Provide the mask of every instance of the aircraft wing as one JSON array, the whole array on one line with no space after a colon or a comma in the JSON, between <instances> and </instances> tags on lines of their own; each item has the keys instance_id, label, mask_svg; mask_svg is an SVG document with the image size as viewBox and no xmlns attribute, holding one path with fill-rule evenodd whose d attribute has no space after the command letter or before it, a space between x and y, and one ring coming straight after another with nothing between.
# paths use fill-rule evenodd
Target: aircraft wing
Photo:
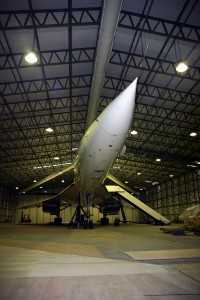
<instances>
[{"instance_id":1,"label":"aircraft wing","mask_svg":"<svg viewBox=\"0 0 200 300\"><path fill-rule=\"evenodd\" d=\"M110 174L109 173L106 177L106 179L108 179L115 183L117 185L118 185L131 193L135 192L130 188L130 187L126 185L114 176Z\"/></svg>"},{"instance_id":2,"label":"aircraft wing","mask_svg":"<svg viewBox=\"0 0 200 300\"><path fill-rule=\"evenodd\" d=\"M56 178L57 177L62 175L73 170L74 170L74 169L76 165L76 160L75 162L71 164L72 165L66 167L62 170L58 172L54 172L56 173L51 174L37 182L28 187L23 190L23 192L27 192L35 188Z\"/></svg>"},{"instance_id":3,"label":"aircraft wing","mask_svg":"<svg viewBox=\"0 0 200 300\"><path fill-rule=\"evenodd\" d=\"M69 204L74 203L76 200L76 196L79 190L79 186L80 186L78 182L76 183L74 182L64 188L58 193L54 195L47 197L43 198L40 200L39 201L34 197L33 201L32 201L29 199L28 198L28 203L21 203L23 204L19 205L19 208L27 208L35 206L42 206L45 202L46 204L55 203L60 203L62 206L62 204L67 202Z\"/></svg>"},{"instance_id":4,"label":"aircraft wing","mask_svg":"<svg viewBox=\"0 0 200 300\"><path fill-rule=\"evenodd\" d=\"M123 183L118 179L112 175L109 175L105 178L107 178L115 183L117 185L105 185L106 189L109 193L116 193L120 196L130 205L137 208L158 222L166 225L170 223L170 220L169 220L158 212L153 209L149 206L145 204L145 203L134 196L133 195L133 190L129 187Z\"/></svg>"}]
</instances>

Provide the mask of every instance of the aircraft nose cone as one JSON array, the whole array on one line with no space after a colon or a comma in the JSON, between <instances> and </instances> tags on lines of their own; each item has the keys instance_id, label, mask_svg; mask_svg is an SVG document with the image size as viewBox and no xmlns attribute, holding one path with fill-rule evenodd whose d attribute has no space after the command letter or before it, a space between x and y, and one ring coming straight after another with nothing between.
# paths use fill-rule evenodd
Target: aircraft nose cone
<instances>
[{"instance_id":1,"label":"aircraft nose cone","mask_svg":"<svg viewBox=\"0 0 200 300\"><path fill-rule=\"evenodd\" d=\"M105 130L113 134L116 134L125 133L129 130L132 121L135 104L136 93L137 81L137 77L133 82L112 101L106 108L98 118L97 120L101 122L101 124Z\"/></svg>"}]
</instances>

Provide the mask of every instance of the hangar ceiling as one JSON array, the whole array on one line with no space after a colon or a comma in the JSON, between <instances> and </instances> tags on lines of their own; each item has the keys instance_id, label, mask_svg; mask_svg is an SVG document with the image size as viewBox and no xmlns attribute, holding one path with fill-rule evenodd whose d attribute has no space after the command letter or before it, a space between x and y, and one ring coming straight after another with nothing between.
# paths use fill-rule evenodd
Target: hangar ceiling
<instances>
[{"instance_id":1,"label":"hangar ceiling","mask_svg":"<svg viewBox=\"0 0 200 300\"><path fill-rule=\"evenodd\" d=\"M34 179L39 179L62 168L71 162L75 156L85 130L92 82L94 77L97 46L105 3L99 0L56 0L26 0L16 1L8 0L0 2L0 167L0 183L20 187L30 185ZM196 0L185 1L175 0L123 0L115 33L112 38L112 50L107 61L98 109L100 111L137 76L139 79L135 112L131 130L137 131L137 135L128 134L126 142L126 152L118 158L111 172L128 181L132 187L148 188L150 181L159 182L169 179L170 175L177 176L194 168L198 169L200 158L199 148L200 132L200 97L200 1ZM23 57L31 50L37 54L39 62L30 66ZM182 60L187 61L189 68L185 73L176 73L176 64ZM53 132L46 132L48 127L53 128ZM190 132L196 132L197 136L191 137ZM159 157L161 161L155 161Z\"/></svg>"}]
</instances>

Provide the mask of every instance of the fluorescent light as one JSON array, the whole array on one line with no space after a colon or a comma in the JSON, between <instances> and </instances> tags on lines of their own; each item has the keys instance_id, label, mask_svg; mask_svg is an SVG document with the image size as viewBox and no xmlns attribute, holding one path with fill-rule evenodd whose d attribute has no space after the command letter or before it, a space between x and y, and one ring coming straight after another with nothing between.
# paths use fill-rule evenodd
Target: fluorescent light
<instances>
[{"instance_id":1,"label":"fluorescent light","mask_svg":"<svg viewBox=\"0 0 200 300\"><path fill-rule=\"evenodd\" d=\"M170 174L169 177L172 178L175 176L172 174Z\"/></svg>"},{"instance_id":2,"label":"fluorescent light","mask_svg":"<svg viewBox=\"0 0 200 300\"><path fill-rule=\"evenodd\" d=\"M161 159L160 158L156 158L156 162L161 162Z\"/></svg>"},{"instance_id":3,"label":"fluorescent light","mask_svg":"<svg viewBox=\"0 0 200 300\"><path fill-rule=\"evenodd\" d=\"M192 164L187 164L187 167L197 168L197 166Z\"/></svg>"},{"instance_id":4,"label":"fluorescent light","mask_svg":"<svg viewBox=\"0 0 200 300\"><path fill-rule=\"evenodd\" d=\"M15 189L18 190L19 190L19 187L17 185Z\"/></svg>"},{"instance_id":5,"label":"fluorescent light","mask_svg":"<svg viewBox=\"0 0 200 300\"><path fill-rule=\"evenodd\" d=\"M151 183L153 181L147 180L145 180L145 183Z\"/></svg>"},{"instance_id":6,"label":"fluorescent light","mask_svg":"<svg viewBox=\"0 0 200 300\"><path fill-rule=\"evenodd\" d=\"M62 163L59 163L51 165L36 166L33 167L33 169L37 169L48 168L61 166L66 165L71 165L71 162L66 162Z\"/></svg>"},{"instance_id":7,"label":"fluorescent light","mask_svg":"<svg viewBox=\"0 0 200 300\"><path fill-rule=\"evenodd\" d=\"M120 169L120 166L113 166L113 169Z\"/></svg>"},{"instance_id":8,"label":"fluorescent light","mask_svg":"<svg viewBox=\"0 0 200 300\"><path fill-rule=\"evenodd\" d=\"M183 61L181 62L179 62L176 66L176 71L179 73L183 73L187 71L188 69L188 65Z\"/></svg>"},{"instance_id":9,"label":"fluorescent light","mask_svg":"<svg viewBox=\"0 0 200 300\"><path fill-rule=\"evenodd\" d=\"M131 135L137 135L139 133L135 130L133 130L129 133L131 133Z\"/></svg>"},{"instance_id":10,"label":"fluorescent light","mask_svg":"<svg viewBox=\"0 0 200 300\"><path fill-rule=\"evenodd\" d=\"M141 172L137 172L137 174L139 177L142 173Z\"/></svg>"},{"instance_id":11,"label":"fluorescent light","mask_svg":"<svg viewBox=\"0 0 200 300\"><path fill-rule=\"evenodd\" d=\"M154 185L158 185L160 183L157 181L153 181L155 182L152 182L153 187Z\"/></svg>"},{"instance_id":12,"label":"fluorescent light","mask_svg":"<svg viewBox=\"0 0 200 300\"><path fill-rule=\"evenodd\" d=\"M35 53L33 52L29 52L29 53L25 55L25 59L27 63L31 64L35 64L38 60L38 59Z\"/></svg>"},{"instance_id":13,"label":"fluorescent light","mask_svg":"<svg viewBox=\"0 0 200 300\"><path fill-rule=\"evenodd\" d=\"M63 183L66 181L63 179L60 181Z\"/></svg>"},{"instance_id":14,"label":"fluorescent light","mask_svg":"<svg viewBox=\"0 0 200 300\"><path fill-rule=\"evenodd\" d=\"M35 183L38 181L35 179L32 181Z\"/></svg>"},{"instance_id":15,"label":"fluorescent light","mask_svg":"<svg viewBox=\"0 0 200 300\"><path fill-rule=\"evenodd\" d=\"M128 181L123 182L126 184L128 184Z\"/></svg>"},{"instance_id":16,"label":"fluorescent light","mask_svg":"<svg viewBox=\"0 0 200 300\"><path fill-rule=\"evenodd\" d=\"M195 161L196 164L200 165L200 161Z\"/></svg>"},{"instance_id":17,"label":"fluorescent light","mask_svg":"<svg viewBox=\"0 0 200 300\"><path fill-rule=\"evenodd\" d=\"M59 160L61 158L58 157L54 157L54 160Z\"/></svg>"},{"instance_id":18,"label":"fluorescent light","mask_svg":"<svg viewBox=\"0 0 200 300\"><path fill-rule=\"evenodd\" d=\"M42 185L41 187L40 185L40 189L43 189Z\"/></svg>"},{"instance_id":19,"label":"fluorescent light","mask_svg":"<svg viewBox=\"0 0 200 300\"><path fill-rule=\"evenodd\" d=\"M50 133L54 131L51 127L49 127L45 129L45 131Z\"/></svg>"},{"instance_id":20,"label":"fluorescent light","mask_svg":"<svg viewBox=\"0 0 200 300\"><path fill-rule=\"evenodd\" d=\"M75 147L71 149L73 150L71 151L74 151L79 150L77 149L79 148Z\"/></svg>"},{"instance_id":21,"label":"fluorescent light","mask_svg":"<svg viewBox=\"0 0 200 300\"><path fill-rule=\"evenodd\" d=\"M141 191L143 191L143 188L138 189Z\"/></svg>"},{"instance_id":22,"label":"fluorescent light","mask_svg":"<svg viewBox=\"0 0 200 300\"><path fill-rule=\"evenodd\" d=\"M193 137L197 136L197 133L196 132L192 132L191 131L190 136Z\"/></svg>"}]
</instances>

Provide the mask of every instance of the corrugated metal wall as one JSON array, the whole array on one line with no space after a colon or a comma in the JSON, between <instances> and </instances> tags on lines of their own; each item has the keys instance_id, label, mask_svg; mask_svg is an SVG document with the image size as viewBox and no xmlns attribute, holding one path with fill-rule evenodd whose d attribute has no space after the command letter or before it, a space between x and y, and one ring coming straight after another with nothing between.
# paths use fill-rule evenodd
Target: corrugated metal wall
<instances>
[{"instance_id":1,"label":"corrugated metal wall","mask_svg":"<svg viewBox=\"0 0 200 300\"><path fill-rule=\"evenodd\" d=\"M181 212L186 208L195 204L200 203L200 176L196 170L195 170L187 174L183 174L182 176L172 178L168 181L159 185L152 187L147 193L147 204L150 204L153 208L157 210L171 220L177 221Z\"/></svg>"},{"instance_id":2,"label":"corrugated metal wall","mask_svg":"<svg viewBox=\"0 0 200 300\"><path fill-rule=\"evenodd\" d=\"M6 187L0 186L0 222L7 222L14 223L15 221L16 203L16 197L14 192L10 190Z\"/></svg>"},{"instance_id":3,"label":"corrugated metal wall","mask_svg":"<svg viewBox=\"0 0 200 300\"><path fill-rule=\"evenodd\" d=\"M49 223L53 221L55 216L48 214L50 213L45 213L42 211L42 207L33 207L24 209L19 208L17 209L16 218L16 223L21 223L21 218L22 214L30 218L31 224L45 224ZM124 209L128 221L133 222L139 222L139 213L136 209L126 206ZM74 213L75 208L73 207L69 207L67 208L62 210L61 212L61 216L63 220L64 223L68 223L71 219ZM99 222L102 215L97 208L90 208L91 218L95 224ZM109 216L110 223L113 223L115 218L116 218L116 215L112 215L114 216ZM119 216L122 220L121 214L120 212Z\"/></svg>"}]
</instances>

